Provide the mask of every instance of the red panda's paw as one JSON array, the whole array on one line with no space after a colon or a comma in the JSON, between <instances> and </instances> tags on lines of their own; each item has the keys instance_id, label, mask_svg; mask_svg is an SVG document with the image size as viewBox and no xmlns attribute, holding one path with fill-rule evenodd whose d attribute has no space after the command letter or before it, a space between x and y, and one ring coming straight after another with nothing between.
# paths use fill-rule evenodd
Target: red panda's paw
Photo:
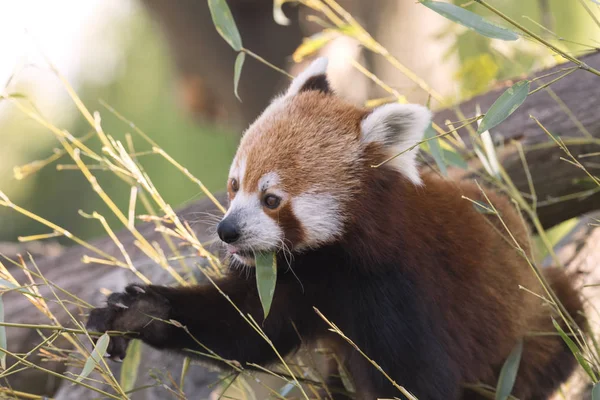
<instances>
[{"instance_id":1,"label":"red panda's paw","mask_svg":"<svg viewBox=\"0 0 600 400\"><path fill-rule=\"evenodd\" d=\"M96 308L91 311L86 326L87 330L93 332L102 332L113 331L124 332L124 334L111 336L107 351L107 355L112 359L117 361L125 359L129 339L139 338L151 344L154 342L158 344L165 335L169 327L169 323L164 321L168 320L171 308L168 300L151 286L133 284L126 287L125 291L120 293L112 293L107 299L107 306L102 308Z\"/></svg>"}]
</instances>

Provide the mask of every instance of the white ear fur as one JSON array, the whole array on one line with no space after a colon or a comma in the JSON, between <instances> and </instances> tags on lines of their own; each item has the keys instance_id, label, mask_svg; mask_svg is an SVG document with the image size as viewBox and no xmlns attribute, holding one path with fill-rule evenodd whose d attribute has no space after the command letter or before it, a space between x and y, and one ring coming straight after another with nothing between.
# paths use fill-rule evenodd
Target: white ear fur
<instances>
[{"instance_id":1,"label":"white ear fur","mask_svg":"<svg viewBox=\"0 0 600 400\"><path fill-rule=\"evenodd\" d=\"M398 104L394 103L381 106L373 110L361 123L361 142L366 143L379 143L387 148L389 156L404 153L390 161L390 164L415 184L421 184L422 182L417 168L416 155L418 151L418 146L409 151L405 151L421 141L425 132L431 121L431 112L425 107L414 104Z\"/></svg>"},{"instance_id":2,"label":"white ear fur","mask_svg":"<svg viewBox=\"0 0 600 400\"><path fill-rule=\"evenodd\" d=\"M297 94L305 83L311 78L315 76L326 74L328 63L328 59L325 57L320 57L315 60L303 71L293 80L285 96L292 96Z\"/></svg>"}]
</instances>

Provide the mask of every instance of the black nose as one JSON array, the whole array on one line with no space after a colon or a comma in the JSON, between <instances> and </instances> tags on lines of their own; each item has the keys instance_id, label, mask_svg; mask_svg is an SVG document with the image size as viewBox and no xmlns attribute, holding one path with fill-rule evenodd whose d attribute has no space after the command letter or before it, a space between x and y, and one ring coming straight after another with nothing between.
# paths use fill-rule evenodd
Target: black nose
<instances>
[{"instance_id":1,"label":"black nose","mask_svg":"<svg viewBox=\"0 0 600 400\"><path fill-rule=\"evenodd\" d=\"M219 223L217 227L217 231L218 235L222 241L228 243L232 243L238 240L241 235L237 224L229 218L225 218Z\"/></svg>"}]
</instances>

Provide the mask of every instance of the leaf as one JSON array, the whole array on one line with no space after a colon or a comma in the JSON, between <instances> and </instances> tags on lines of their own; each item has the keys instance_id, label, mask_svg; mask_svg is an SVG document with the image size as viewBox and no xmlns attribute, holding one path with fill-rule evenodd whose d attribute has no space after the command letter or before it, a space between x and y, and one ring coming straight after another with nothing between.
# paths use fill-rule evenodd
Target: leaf
<instances>
[{"instance_id":1,"label":"leaf","mask_svg":"<svg viewBox=\"0 0 600 400\"><path fill-rule=\"evenodd\" d=\"M596 189L598 186L594 179L588 176L583 176L585 177L578 177L571 180L572 184L580 187L580 189L585 190L589 190Z\"/></svg>"},{"instance_id":2,"label":"leaf","mask_svg":"<svg viewBox=\"0 0 600 400\"><path fill-rule=\"evenodd\" d=\"M545 231L549 243L549 247L547 247L545 242L537 235L532 236L533 242L538 252L537 256L539 260L542 260L549 255L549 248L553 249L564 239L568 236L579 223L579 218L572 218L561 223Z\"/></svg>"},{"instance_id":3,"label":"leaf","mask_svg":"<svg viewBox=\"0 0 600 400\"><path fill-rule=\"evenodd\" d=\"M277 24L285 26L289 25L291 21L285 16L285 14L282 9L282 5L290 0L274 0L273 3L273 16L274 20Z\"/></svg>"},{"instance_id":4,"label":"leaf","mask_svg":"<svg viewBox=\"0 0 600 400\"><path fill-rule=\"evenodd\" d=\"M0 279L0 289L5 288L11 290L16 290L21 293L26 294L32 297L39 297L25 288L16 285L9 281L2 279Z\"/></svg>"},{"instance_id":5,"label":"leaf","mask_svg":"<svg viewBox=\"0 0 600 400\"><path fill-rule=\"evenodd\" d=\"M442 149L443 155L444 160L446 161L448 165L452 165L459 168L463 169L467 169L468 168L468 164L460 154L454 151L446 149Z\"/></svg>"},{"instance_id":6,"label":"leaf","mask_svg":"<svg viewBox=\"0 0 600 400\"><path fill-rule=\"evenodd\" d=\"M564 331L561 326L557 322L557 321L553 319L553 324L555 328L563 339L573 354L580 365L585 371L592 380L592 381L596 381L596 378L589 364L585 359L581 353L578 347L568 335Z\"/></svg>"},{"instance_id":7,"label":"leaf","mask_svg":"<svg viewBox=\"0 0 600 400\"><path fill-rule=\"evenodd\" d=\"M495 400L506 400L511 394L515 381L519 367L523 348L523 341L519 340L507 358L501 370L497 385Z\"/></svg>"},{"instance_id":8,"label":"leaf","mask_svg":"<svg viewBox=\"0 0 600 400\"><path fill-rule=\"evenodd\" d=\"M127 350L126 356L121 367L120 384L124 392L128 392L134 389L138 374L139 367L141 360L141 341L134 338L130 343Z\"/></svg>"},{"instance_id":9,"label":"leaf","mask_svg":"<svg viewBox=\"0 0 600 400\"><path fill-rule=\"evenodd\" d=\"M276 284L277 276L277 269L275 253L258 253L255 257L257 286L261 303L263 307L264 315L264 319L266 319L270 310Z\"/></svg>"},{"instance_id":10,"label":"leaf","mask_svg":"<svg viewBox=\"0 0 600 400\"><path fill-rule=\"evenodd\" d=\"M596 383L593 387L592 392L592 400L600 400L600 383Z\"/></svg>"},{"instance_id":11,"label":"leaf","mask_svg":"<svg viewBox=\"0 0 600 400\"><path fill-rule=\"evenodd\" d=\"M5 326L0 326L0 349L7 349L7 339L6 330ZM0 355L0 364L3 370L7 369L6 368L6 352L2 351ZM1 295L0 297L0 322L4 323L4 305L3 300Z\"/></svg>"},{"instance_id":12,"label":"leaf","mask_svg":"<svg viewBox=\"0 0 600 400\"><path fill-rule=\"evenodd\" d=\"M498 125L511 115L526 99L529 92L530 85L530 81L522 81L515 84L506 90L493 104L483 118L478 128L477 133L480 134Z\"/></svg>"},{"instance_id":13,"label":"leaf","mask_svg":"<svg viewBox=\"0 0 600 400\"><path fill-rule=\"evenodd\" d=\"M324 30L313 35L308 38L304 38L302 42L296 49L292 55L293 60L297 63L301 62L304 58L309 56L313 54L319 50L327 44L334 38L339 34L335 31L331 30Z\"/></svg>"},{"instance_id":14,"label":"leaf","mask_svg":"<svg viewBox=\"0 0 600 400\"><path fill-rule=\"evenodd\" d=\"M487 162L488 173L496 178L500 178L501 174L500 169L500 165L497 156L494 144L489 130L484 131L480 132L479 131L485 155ZM479 106L477 106L477 114L480 114ZM478 121L479 127L483 121Z\"/></svg>"},{"instance_id":15,"label":"leaf","mask_svg":"<svg viewBox=\"0 0 600 400\"><path fill-rule=\"evenodd\" d=\"M183 361L182 368L181 376L180 379L179 386L183 391L185 380L189 371L189 368L191 364L191 358L186 356Z\"/></svg>"},{"instance_id":16,"label":"leaf","mask_svg":"<svg viewBox=\"0 0 600 400\"><path fill-rule=\"evenodd\" d=\"M242 40L230 10L225 0L208 0L209 7L213 22L217 31L230 46L236 51L240 51L242 48Z\"/></svg>"},{"instance_id":17,"label":"leaf","mask_svg":"<svg viewBox=\"0 0 600 400\"><path fill-rule=\"evenodd\" d=\"M240 52L236 58L234 68L234 93L237 98L240 102L242 101L238 93L238 86L241 74L242 69L245 59L246 54L244 52Z\"/></svg>"},{"instance_id":18,"label":"leaf","mask_svg":"<svg viewBox=\"0 0 600 400\"><path fill-rule=\"evenodd\" d=\"M443 176L447 176L447 169L446 164L444 160L442 150L440 145L439 138L435 138L424 142L428 145L429 151L434 159L440 171ZM426 139L434 138L437 135L431 123L425 132L424 137Z\"/></svg>"},{"instance_id":19,"label":"leaf","mask_svg":"<svg viewBox=\"0 0 600 400\"><path fill-rule=\"evenodd\" d=\"M489 205L481 201L475 200L471 200L476 211L482 214L488 214L495 215L496 213Z\"/></svg>"},{"instance_id":20,"label":"leaf","mask_svg":"<svg viewBox=\"0 0 600 400\"><path fill-rule=\"evenodd\" d=\"M474 95L485 92L489 87L490 83L497 77L500 68L490 53L484 53L469 57L462 62L460 68L454 74L455 79L460 80L461 84L461 90L466 97L471 97Z\"/></svg>"},{"instance_id":21,"label":"leaf","mask_svg":"<svg viewBox=\"0 0 600 400\"><path fill-rule=\"evenodd\" d=\"M13 93L11 93L5 96L6 98L10 98L25 99L29 100L29 98L26 94L17 92Z\"/></svg>"},{"instance_id":22,"label":"leaf","mask_svg":"<svg viewBox=\"0 0 600 400\"><path fill-rule=\"evenodd\" d=\"M446 18L451 20L475 31L484 36L491 38L512 41L517 40L520 36L515 32L510 30L496 25L490 22L478 15L461 7L449 3L445 3L427 0L421 0L421 4L427 7Z\"/></svg>"},{"instance_id":23,"label":"leaf","mask_svg":"<svg viewBox=\"0 0 600 400\"><path fill-rule=\"evenodd\" d=\"M80 375L76 379L77 382L81 382L85 378L92 372L95 366L99 363L101 359L106 353L107 348L109 343L110 337L105 332L99 339L90 355L85 362L84 367Z\"/></svg>"},{"instance_id":24,"label":"leaf","mask_svg":"<svg viewBox=\"0 0 600 400\"><path fill-rule=\"evenodd\" d=\"M8 281L4 279L0 279L0 286L9 289L17 289L18 287L18 286L9 281Z\"/></svg>"},{"instance_id":25,"label":"leaf","mask_svg":"<svg viewBox=\"0 0 600 400\"><path fill-rule=\"evenodd\" d=\"M405 96L400 96L398 97L394 96L386 96L386 97L371 99L368 100L364 103L365 107L369 108L373 108L392 102L397 102L403 104L407 104L409 103Z\"/></svg>"},{"instance_id":26,"label":"leaf","mask_svg":"<svg viewBox=\"0 0 600 400\"><path fill-rule=\"evenodd\" d=\"M297 385L293 382L288 382L287 384L282 387L279 391L279 394L284 398L289 395L289 394L296 386Z\"/></svg>"}]
</instances>

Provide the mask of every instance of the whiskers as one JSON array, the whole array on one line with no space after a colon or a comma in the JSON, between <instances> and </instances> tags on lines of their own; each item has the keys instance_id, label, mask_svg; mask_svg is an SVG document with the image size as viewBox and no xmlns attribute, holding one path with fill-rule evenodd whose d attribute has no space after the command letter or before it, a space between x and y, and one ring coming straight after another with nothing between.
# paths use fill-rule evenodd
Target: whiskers
<instances>
[{"instance_id":1,"label":"whiskers","mask_svg":"<svg viewBox=\"0 0 600 400\"><path fill-rule=\"evenodd\" d=\"M209 212L201 211L203 212L191 212L188 214L186 214L186 219L191 226L195 225L200 223L209 225L207 231L211 234L216 234L216 230L218 223L222 220L223 216L222 214L216 214ZM197 218L187 218L190 217L196 217L201 216Z\"/></svg>"},{"instance_id":2,"label":"whiskers","mask_svg":"<svg viewBox=\"0 0 600 400\"><path fill-rule=\"evenodd\" d=\"M279 249L282 251L283 255L288 267L288 270L292 270L292 263L294 259L294 256L291 250L287 244L283 239L279 239L278 241L280 244Z\"/></svg>"}]
</instances>

